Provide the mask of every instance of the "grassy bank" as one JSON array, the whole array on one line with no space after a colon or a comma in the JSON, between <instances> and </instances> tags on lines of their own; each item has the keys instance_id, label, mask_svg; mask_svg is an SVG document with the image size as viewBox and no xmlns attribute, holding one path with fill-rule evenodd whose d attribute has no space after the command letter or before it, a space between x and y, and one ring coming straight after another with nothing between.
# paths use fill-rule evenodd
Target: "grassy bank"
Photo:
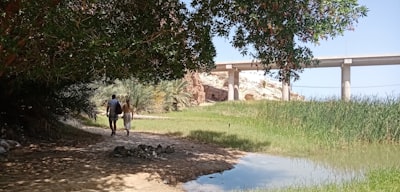
<instances>
[{"instance_id":1,"label":"grassy bank","mask_svg":"<svg viewBox=\"0 0 400 192\"><path fill-rule=\"evenodd\" d=\"M399 189L400 166L398 162L400 158L400 100L389 98L385 100L357 99L351 102L344 102L336 100L330 101L290 102L259 101L249 102L234 102L218 103L212 106L192 108L184 111L165 114L170 119L156 120L134 120L134 131L143 131L163 133L190 138L211 143L216 143L222 146L236 148L246 151L305 157L340 168L362 169L368 171L367 179L362 181L355 181L342 186L327 186L315 188L301 189L307 191L376 191L380 189L387 191L383 186L388 186L395 189ZM98 123L106 127L107 122L105 117L100 117ZM121 119L118 125L122 127ZM299 189L290 189L295 192Z\"/></svg>"},{"instance_id":2,"label":"grassy bank","mask_svg":"<svg viewBox=\"0 0 400 192\"><path fill-rule=\"evenodd\" d=\"M400 191L400 168L383 168L376 170L372 170L368 172L365 179L361 180L357 180L339 185L331 185L308 187L293 187L274 191L279 192L290 192L294 191L299 192L307 192L311 191L316 192L338 192L336 191L345 192L374 192L378 191L385 192L396 192ZM261 190L253 190L250 192L262 192L267 190L259 189Z\"/></svg>"}]
</instances>

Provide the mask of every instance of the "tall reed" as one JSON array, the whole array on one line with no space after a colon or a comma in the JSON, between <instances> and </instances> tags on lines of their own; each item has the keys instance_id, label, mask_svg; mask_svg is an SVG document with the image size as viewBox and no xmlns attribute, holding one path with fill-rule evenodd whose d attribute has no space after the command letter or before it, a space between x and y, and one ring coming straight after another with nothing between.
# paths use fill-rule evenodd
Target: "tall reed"
<instances>
[{"instance_id":1,"label":"tall reed","mask_svg":"<svg viewBox=\"0 0 400 192\"><path fill-rule=\"evenodd\" d=\"M387 98L384 100L380 100L372 98L354 98L349 102L342 101L337 99L325 101L297 101L289 102L267 101L260 101L251 103L245 102L234 102L222 103L217 106L220 111L220 115L233 117L237 117L240 122L260 126L260 128L277 129L281 131L288 131L292 133L303 134L311 138L315 138L319 141L328 144L338 144L360 142L400 142L400 98Z\"/></svg>"}]
</instances>

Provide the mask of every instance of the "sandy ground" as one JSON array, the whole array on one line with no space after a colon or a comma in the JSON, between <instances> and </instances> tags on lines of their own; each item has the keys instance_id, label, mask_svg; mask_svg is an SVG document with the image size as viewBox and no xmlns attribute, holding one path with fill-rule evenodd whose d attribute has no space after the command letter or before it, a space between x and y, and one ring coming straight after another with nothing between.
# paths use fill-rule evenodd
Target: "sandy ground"
<instances>
[{"instance_id":1,"label":"sandy ground","mask_svg":"<svg viewBox=\"0 0 400 192\"><path fill-rule=\"evenodd\" d=\"M199 176L223 171L232 168L239 158L243 156L244 152L223 148L213 145L195 142L170 136L147 133L133 132L128 138L124 131L118 131L116 136L110 137L110 130L91 127L82 127L83 130L103 135L102 139L96 143L93 138L87 138L87 142L81 142L33 144L12 151L7 158L0 161L0 191L24 191L35 192L58 191L158 191L168 192L183 191L182 184L195 179ZM175 147L175 153L166 154L160 158L148 160L135 157L114 157L110 154L116 146L135 147L140 144L156 146L160 143L163 147L169 145Z\"/></svg>"}]
</instances>

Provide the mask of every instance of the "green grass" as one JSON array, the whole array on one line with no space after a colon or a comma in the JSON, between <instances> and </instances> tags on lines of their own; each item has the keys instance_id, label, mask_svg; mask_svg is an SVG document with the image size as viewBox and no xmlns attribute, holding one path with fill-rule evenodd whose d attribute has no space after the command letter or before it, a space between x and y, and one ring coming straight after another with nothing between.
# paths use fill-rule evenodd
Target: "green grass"
<instances>
[{"instance_id":1,"label":"green grass","mask_svg":"<svg viewBox=\"0 0 400 192\"><path fill-rule=\"evenodd\" d=\"M262 192L266 191L285 192L290 192L294 191L299 192L338 192L336 191L345 192L380 192L396 192L400 191L400 170L399 166L394 168L384 168L375 170L371 170L371 171L367 173L366 178L362 180L354 180L350 182L341 184L333 184L320 186L306 187L302 187L302 186L286 188L285 189L269 190L262 189L256 190L250 190L247 192Z\"/></svg>"},{"instance_id":2,"label":"green grass","mask_svg":"<svg viewBox=\"0 0 400 192\"><path fill-rule=\"evenodd\" d=\"M256 152L291 156L304 157L331 165L340 169L366 170L367 174L367 179L360 181L355 181L342 185L331 185L319 187L286 189L290 191L393 191L390 189L399 189L400 184L399 180L400 174L399 162L400 156L400 99L389 98L383 101L366 98L367 99L356 99L351 102L343 102L338 100L324 101L296 102L259 101L249 102L227 102L205 107L190 108L183 111L164 114L168 119L157 120L151 119L133 121L134 131L163 133L197 140L210 143L215 143L225 147L230 147L252 152ZM97 124L108 128L107 118L99 116ZM122 129L122 120L118 120L118 127Z\"/></svg>"}]
</instances>

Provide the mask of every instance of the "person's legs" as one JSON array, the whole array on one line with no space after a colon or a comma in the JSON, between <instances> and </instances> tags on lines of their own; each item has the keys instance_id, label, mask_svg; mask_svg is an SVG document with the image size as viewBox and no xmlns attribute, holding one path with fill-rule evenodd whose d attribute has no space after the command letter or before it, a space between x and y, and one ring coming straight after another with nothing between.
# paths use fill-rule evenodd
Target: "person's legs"
<instances>
[{"instance_id":1,"label":"person's legs","mask_svg":"<svg viewBox=\"0 0 400 192\"><path fill-rule=\"evenodd\" d=\"M117 129L116 125L116 121L118 120L114 119L113 122L114 128L113 126L113 130L114 136L116 133L116 127Z\"/></svg>"},{"instance_id":2,"label":"person's legs","mask_svg":"<svg viewBox=\"0 0 400 192\"><path fill-rule=\"evenodd\" d=\"M129 133L130 127L130 123L131 125L130 120L128 120L126 124L126 128L125 128L127 132L127 136L129 136L129 135L130 131Z\"/></svg>"},{"instance_id":3,"label":"person's legs","mask_svg":"<svg viewBox=\"0 0 400 192\"><path fill-rule=\"evenodd\" d=\"M130 122L130 114L126 114L128 113L124 114L124 118L123 119L124 123L124 127L127 133L127 136L129 136Z\"/></svg>"},{"instance_id":4,"label":"person's legs","mask_svg":"<svg viewBox=\"0 0 400 192\"><path fill-rule=\"evenodd\" d=\"M111 135L112 137L115 133L113 127L113 123L112 125L113 121L110 116L109 118L109 125L112 132Z\"/></svg>"},{"instance_id":5,"label":"person's legs","mask_svg":"<svg viewBox=\"0 0 400 192\"><path fill-rule=\"evenodd\" d=\"M123 119L124 128L127 129L127 119L126 114L124 114Z\"/></svg>"}]
</instances>

